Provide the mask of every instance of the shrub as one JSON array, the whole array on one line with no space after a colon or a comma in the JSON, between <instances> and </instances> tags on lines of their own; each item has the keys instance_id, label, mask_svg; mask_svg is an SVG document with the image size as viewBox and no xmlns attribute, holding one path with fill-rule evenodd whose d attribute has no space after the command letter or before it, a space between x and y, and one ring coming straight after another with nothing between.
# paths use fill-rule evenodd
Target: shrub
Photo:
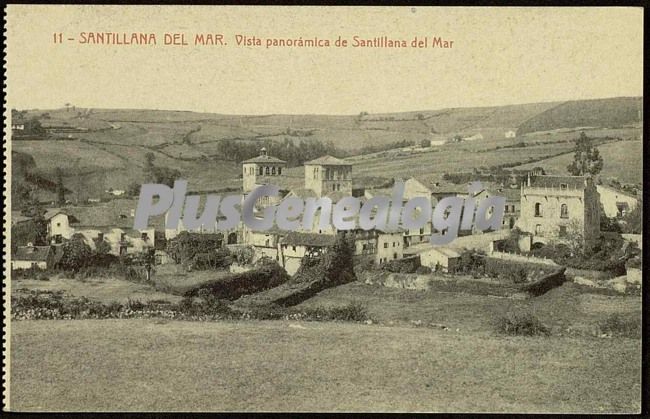
<instances>
[{"instance_id":1,"label":"shrub","mask_svg":"<svg viewBox=\"0 0 650 419\"><path fill-rule=\"evenodd\" d=\"M170 257L177 263L187 263L191 261L197 253L209 253L221 249L223 242L223 237L222 233L212 234L193 233L184 231L174 238L168 241L166 249Z\"/></svg>"},{"instance_id":2,"label":"shrub","mask_svg":"<svg viewBox=\"0 0 650 419\"><path fill-rule=\"evenodd\" d=\"M429 274L432 272L431 268L424 266L420 266L416 269L415 273L417 274L426 275L424 274Z\"/></svg>"},{"instance_id":3,"label":"shrub","mask_svg":"<svg viewBox=\"0 0 650 419\"><path fill-rule=\"evenodd\" d=\"M381 265L381 269L389 272L398 273L415 273L418 267L420 267L420 259L418 255L410 257L399 259L389 261Z\"/></svg>"},{"instance_id":4,"label":"shrub","mask_svg":"<svg viewBox=\"0 0 650 419\"><path fill-rule=\"evenodd\" d=\"M521 290L530 294L534 296L539 296L544 294L554 288L562 285L566 280L566 276L564 275L566 268L563 267L551 274L546 276L535 282L525 285L520 288Z\"/></svg>"},{"instance_id":5,"label":"shrub","mask_svg":"<svg viewBox=\"0 0 650 419\"><path fill-rule=\"evenodd\" d=\"M501 317L497 320L497 331L504 334L514 336L550 336L550 330L532 313L528 311L512 311Z\"/></svg>"},{"instance_id":6,"label":"shrub","mask_svg":"<svg viewBox=\"0 0 650 419\"><path fill-rule=\"evenodd\" d=\"M353 301L343 306L325 307L321 306L306 308L298 311L294 310L290 311L286 318L296 320L319 321L336 321L359 322L369 320L369 316L365 305L357 301Z\"/></svg>"},{"instance_id":7,"label":"shrub","mask_svg":"<svg viewBox=\"0 0 650 419\"><path fill-rule=\"evenodd\" d=\"M243 295L249 295L266 289L275 287L287 281L289 277L284 269L278 265L276 261L271 261L250 271L234 274L230 274L224 277L205 282L188 289L184 293L185 296L198 296L201 290L208 290L214 297L222 299L231 300L237 299Z\"/></svg>"},{"instance_id":8,"label":"shrub","mask_svg":"<svg viewBox=\"0 0 650 419\"><path fill-rule=\"evenodd\" d=\"M616 337L639 338L641 337L641 318L632 315L628 316L624 316L618 313L614 313L598 323L599 329L601 333Z\"/></svg>"},{"instance_id":9,"label":"shrub","mask_svg":"<svg viewBox=\"0 0 650 419\"><path fill-rule=\"evenodd\" d=\"M224 269L230 266L233 262L233 258L230 251L226 247L209 252L204 252L195 254L190 263L190 270Z\"/></svg>"}]
</instances>

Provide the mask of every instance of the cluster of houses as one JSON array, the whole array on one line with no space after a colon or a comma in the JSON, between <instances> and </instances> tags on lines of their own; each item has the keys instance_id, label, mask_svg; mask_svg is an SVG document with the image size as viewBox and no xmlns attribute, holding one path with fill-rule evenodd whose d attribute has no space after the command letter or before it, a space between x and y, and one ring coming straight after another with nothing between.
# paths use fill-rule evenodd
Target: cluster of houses
<instances>
[{"instance_id":1,"label":"cluster of houses","mask_svg":"<svg viewBox=\"0 0 650 419\"><path fill-rule=\"evenodd\" d=\"M460 232L459 238L446 247L432 247L428 241L433 228L430 222L417 230L408 229L355 231L355 255L371 258L377 265L408 256L419 255L423 265L448 269L460 256L460 248L478 248L486 250L516 227L526 234L527 241L520 243L522 250L579 235L587 246L599 236L601 204L606 216L619 217L634 209L638 202L637 198L608 187L594 184L591 178L572 176L549 176L533 170L522 184L499 185L489 184L479 191L471 192L477 203L491 196L504 196L506 201L502 230L484 233L473 231ZM136 200L117 197L107 202L91 205L49 209L45 215L48 226L47 234L50 245L55 247L75 236L81 238L93 249L102 240L110 245L110 253L118 255L140 252L147 248L155 248L158 263L165 262L164 243L186 229L180 222L177 229L165 229L165 217L156 217L146 230L133 230ZM304 179L288 175L286 162L268 154L263 148L259 156L242 162L243 194L247 195L258 186L270 184L280 187L281 195L258 202L259 207L276 204L286 197L315 198L329 197L333 203L346 196L355 196L364 201L376 196L390 196L390 191L380 189L352 190L353 168L351 163L328 155L304 163ZM297 270L304 256L322 253L334 243L336 232L334 228L321 229L317 213L313 226L302 231L290 232L277 229L254 231L243 224L229 231L217 232L217 228L192 230L206 234L219 234L225 245L249 245L255 250L256 258L269 257L277 261L291 274ZM446 196L469 197L467 185L432 183L413 175L404 181L404 203L415 197L428 197L433 205ZM52 251L31 246L20 246L12 259L13 267L46 266ZM28 217L15 213L12 217L12 225L27 221Z\"/></svg>"}]
</instances>

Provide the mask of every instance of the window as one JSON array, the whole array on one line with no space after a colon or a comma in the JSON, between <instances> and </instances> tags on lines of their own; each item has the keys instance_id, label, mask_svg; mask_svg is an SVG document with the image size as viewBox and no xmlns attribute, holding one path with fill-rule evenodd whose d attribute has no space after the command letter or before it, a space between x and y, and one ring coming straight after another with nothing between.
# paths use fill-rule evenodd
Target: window
<instances>
[{"instance_id":1,"label":"window","mask_svg":"<svg viewBox=\"0 0 650 419\"><path fill-rule=\"evenodd\" d=\"M568 208L566 204L562 204L560 210L560 217L563 218L568 218Z\"/></svg>"},{"instance_id":2,"label":"window","mask_svg":"<svg viewBox=\"0 0 650 419\"><path fill-rule=\"evenodd\" d=\"M420 228L420 235L424 234L424 228Z\"/></svg>"},{"instance_id":3,"label":"window","mask_svg":"<svg viewBox=\"0 0 650 419\"><path fill-rule=\"evenodd\" d=\"M57 222L56 225L57 227L61 227L61 223L59 222Z\"/></svg>"},{"instance_id":4,"label":"window","mask_svg":"<svg viewBox=\"0 0 650 419\"><path fill-rule=\"evenodd\" d=\"M541 234L542 230L542 228L541 224L537 224L535 228L535 234Z\"/></svg>"},{"instance_id":5,"label":"window","mask_svg":"<svg viewBox=\"0 0 650 419\"><path fill-rule=\"evenodd\" d=\"M270 174L270 169L267 165L267 167L265 167L265 174L268 175Z\"/></svg>"},{"instance_id":6,"label":"window","mask_svg":"<svg viewBox=\"0 0 650 419\"><path fill-rule=\"evenodd\" d=\"M278 167L277 172L278 175L281 175L282 173L282 168L280 167Z\"/></svg>"},{"instance_id":7,"label":"window","mask_svg":"<svg viewBox=\"0 0 650 419\"><path fill-rule=\"evenodd\" d=\"M263 175L264 173L264 169L261 165L259 168L259 175Z\"/></svg>"},{"instance_id":8,"label":"window","mask_svg":"<svg viewBox=\"0 0 650 419\"><path fill-rule=\"evenodd\" d=\"M397 259L398 258L398 254L396 253L393 254L393 259Z\"/></svg>"},{"instance_id":9,"label":"window","mask_svg":"<svg viewBox=\"0 0 650 419\"><path fill-rule=\"evenodd\" d=\"M294 246L296 245L292 246L292 249L295 253L296 249L296 246Z\"/></svg>"},{"instance_id":10,"label":"window","mask_svg":"<svg viewBox=\"0 0 650 419\"><path fill-rule=\"evenodd\" d=\"M271 172L272 175L275 175L276 173L276 167L274 167L276 166L272 167Z\"/></svg>"},{"instance_id":11,"label":"window","mask_svg":"<svg viewBox=\"0 0 650 419\"><path fill-rule=\"evenodd\" d=\"M567 227L565 226L560 226L559 229L559 237L566 237L567 235Z\"/></svg>"},{"instance_id":12,"label":"window","mask_svg":"<svg viewBox=\"0 0 650 419\"><path fill-rule=\"evenodd\" d=\"M535 203L535 217L540 217L542 216L541 203Z\"/></svg>"},{"instance_id":13,"label":"window","mask_svg":"<svg viewBox=\"0 0 650 419\"><path fill-rule=\"evenodd\" d=\"M568 189L568 184L564 183L561 183L560 185L560 189L563 190L564 190Z\"/></svg>"},{"instance_id":14,"label":"window","mask_svg":"<svg viewBox=\"0 0 650 419\"><path fill-rule=\"evenodd\" d=\"M148 239L148 236L147 232L142 232L141 235L141 239L145 241L149 240Z\"/></svg>"},{"instance_id":15,"label":"window","mask_svg":"<svg viewBox=\"0 0 650 419\"><path fill-rule=\"evenodd\" d=\"M387 242L385 243L384 244L384 248L388 248L389 247Z\"/></svg>"}]
</instances>

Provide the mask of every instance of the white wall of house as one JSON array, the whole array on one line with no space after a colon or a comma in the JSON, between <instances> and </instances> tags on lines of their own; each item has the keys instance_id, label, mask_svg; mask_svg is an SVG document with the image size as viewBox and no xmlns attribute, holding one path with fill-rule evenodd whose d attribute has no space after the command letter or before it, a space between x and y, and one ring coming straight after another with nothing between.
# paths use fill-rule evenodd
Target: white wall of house
<instances>
[{"instance_id":1,"label":"white wall of house","mask_svg":"<svg viewBox=\"0 0 650 419\"><path fill-rule=\"evenodd\" d=\"M619 205L622 203L627 205L629 211L633 210L638 205L638 199L606 186L598 185L596 187L600 195L600 201L602 205L606 216L612 218L624 215L619 209Z\"/></svg>"},{"instance_id":2,"label":"white wall of house","mask_svg":"<svg viewBox=\"0 0 650 419\"><path fill-rule=\"evenodd\" d=\"M68 215L63 213L59 213L54 216L49 220L48 227L48 236L51 240L59 236L65 239L70 239L73 233L74 233L74 229L70 227Z\"/></svg>"},{"instance_id":3,"label":"white wall of house","mask_svg":"<svg viewBox=\"0 0 650 419\"><path fill-rule=\"evenodd\" d=\"M403 258L403 232L388 233L384 232L379 232L377 238L377 253L375 259L376 264L380 264L389 261Z\"/></svg>"},{"instance_id":4,"label":"white wall of house","mask_svg":"<svg viewBox=\"0 0 650 419\"><path fill-rule=\"evenodd\" d=\"M43 270L47 269L47 262L45 261L30 261L16 260L12 260L11 263L12 269L29 269L33 267L36 267Z\"/></svg>"}]
</instances>

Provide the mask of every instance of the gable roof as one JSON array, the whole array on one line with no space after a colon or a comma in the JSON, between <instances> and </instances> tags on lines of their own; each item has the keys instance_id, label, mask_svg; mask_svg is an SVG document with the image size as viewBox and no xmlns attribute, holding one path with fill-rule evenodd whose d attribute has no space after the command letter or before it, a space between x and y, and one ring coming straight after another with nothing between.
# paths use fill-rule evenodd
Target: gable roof
<instances>
[{"instance_id":1,"label":"gable roof","mask_svg":"<svg viewBox=\"0 0 650 419\"><path fill-rule=\"evenodd\" d=\"M50 254L51 246L18 246L15 254L12 260L21 261L32 261L36 262L47 261L49 254Z\"/></svg>"},{"instance_id":2,"label":"gable roof","mask_svg":"<svg viewBox=\"0 0 650 419\"><path fill-rule=\"evenodd\" d=\"M304 163L304 165L319 165L352 166L352 164L343 160L334 157L329 155L326 155L310 161Z\"/></svg>"},{"instance_id":3,"label":"gable roof","mask_svg":"<svg viewBox=\"0 0 650 419\"><path fill-rule=\"evenodd\" d=\"M62 214L67 215L62 209L58 208L51 208L47 210L46 211L43 217L44 217L45 220L49 220L55 216L59 214Z\"/></svg>"},{"instance_id":4,"label":"gable roof","mask_svg":"<svg viewBox=\"0 0 650 419\"><path fill-rule=\"evenodd\" d=\"M336 235L320 234L310 233L294 232L290 232L282 239L282 243L290 245L302 246L323 247L331 246L335 243L336 239Z\"/></svg>"}]
</instances>

